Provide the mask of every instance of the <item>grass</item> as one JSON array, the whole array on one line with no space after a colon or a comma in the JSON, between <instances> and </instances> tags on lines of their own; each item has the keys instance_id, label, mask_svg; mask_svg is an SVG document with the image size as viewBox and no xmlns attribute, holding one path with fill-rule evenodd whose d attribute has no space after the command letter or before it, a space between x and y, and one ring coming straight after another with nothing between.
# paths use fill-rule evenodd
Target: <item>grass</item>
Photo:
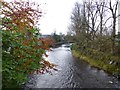
<instances>
[{"instance_id":1,"label":"grass","mask_svg":"<svg viewBox=\"0 0 120 90\"><path fill-rule=\"evenodd\" d=\"M72 52L73 56L74 56L80 59L81 60L83 60L87 62L92 66L97 68L102 69L108 73L113 74L120 74L120 68L117 66L113 64L106 63L102 60L96 60L92 58L91 58L88 56L81 54L80 52L76 50L72 50Z\"/></svg>"}]
</instances>

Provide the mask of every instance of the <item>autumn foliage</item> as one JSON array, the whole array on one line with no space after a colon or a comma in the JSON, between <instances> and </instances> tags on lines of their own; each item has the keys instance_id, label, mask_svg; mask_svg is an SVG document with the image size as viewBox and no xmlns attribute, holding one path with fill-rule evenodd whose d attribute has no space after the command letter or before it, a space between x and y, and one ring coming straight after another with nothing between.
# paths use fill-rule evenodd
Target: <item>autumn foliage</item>
<instances>
[{"instance_id":1,"label":"autumn foliage","mask_svg":"<svg viewBox=\"0 0 120 90\"><path fill-rule=\"evenodd\" d=\"M34 72L41 73L47 72L55 66L54 64L49 63L49 62L44 60L43 55L47 56L46 51L47 50L49 50L49 46L52 45L52 39L44 38L38 38L39 30L36 26L36 25L41 17L42 16L42 12L40 9L40 5L35 4L37 3L33 3L22 1L17 1L8 3L3 1L2 2L1 10L2 12L2 36L3 34L2 43L2 50L3 68L2 72L3 74L3 78L2 83L3 81L3 87L17 87L24 83L27 79L27 74L34 73Z\"/></svg>"}]
</instances>

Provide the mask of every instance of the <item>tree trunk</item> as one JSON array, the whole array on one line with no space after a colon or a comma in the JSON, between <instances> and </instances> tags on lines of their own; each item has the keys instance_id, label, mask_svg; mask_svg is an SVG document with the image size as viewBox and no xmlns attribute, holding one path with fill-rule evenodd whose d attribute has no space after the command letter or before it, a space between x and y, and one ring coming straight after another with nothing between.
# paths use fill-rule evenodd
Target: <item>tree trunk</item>
<instances>
[{"instance_id":1,"label":"tree trunk","mask_svg":"<svg viewBox=\"0 0 120 90\"><path fill-rule=\"evenodd\" d=\"M102 28L103 21L103 17L101 13L100 16L100 36L102 36L102 35L103 29L102 31L103 27Z\"/></svg>"},{"instance_id":2,"label":"tree trunk","mask_svg":"<svg viewBox=\"0 0 120 90\"><path fill-rule=\"evenodd\" d=\"M112 54L115 54L115 35L116 29L115 31L116 27L116 18L114 14L113 17L113 26L112 39L112 52L111 50Z\"/></svg>"}]
</instances>

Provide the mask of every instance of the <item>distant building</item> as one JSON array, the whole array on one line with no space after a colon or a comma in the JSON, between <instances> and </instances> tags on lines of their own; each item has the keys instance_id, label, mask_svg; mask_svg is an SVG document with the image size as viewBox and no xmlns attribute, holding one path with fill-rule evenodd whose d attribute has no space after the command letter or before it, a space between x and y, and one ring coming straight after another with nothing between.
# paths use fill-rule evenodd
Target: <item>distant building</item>
<instances>
[{"instance_id":1,"label":"distant building","mask_svg":"<svg viewBox=\"0 0 120 90\"><path fill-rule=\"evenodd\" d=\"M51 38L51 35L39 35L38 38Z\"/></svg>"}]
</instances>

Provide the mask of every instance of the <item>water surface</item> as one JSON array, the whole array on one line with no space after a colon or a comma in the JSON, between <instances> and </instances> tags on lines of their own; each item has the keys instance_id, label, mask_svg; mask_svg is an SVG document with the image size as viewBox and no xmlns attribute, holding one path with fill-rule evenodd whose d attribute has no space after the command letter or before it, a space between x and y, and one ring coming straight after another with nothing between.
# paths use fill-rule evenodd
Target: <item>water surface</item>
<instances>
[{"instance_id":1,"label":"water surface","mask_svg":"<svg viewBox=\"0 0 120 90\"><path fill-rule=\"evenodd\" d=\"M46 53L49 55L46 59L52 63L53 63L59 66L55 67L59 70L57 71L52 70L52 75L48 73L43 74L39 74L31 75L29 81L26 85L27 89L28 87L31 88L120 88L120 83L117 79L112 76L108 75L108 74L101 70L95 69L97 68L90 67L90 65L83 61L77 59L72 56L71 51L69 47L64 45L62 46L57 48L51 49L53 50Z\"/></svg>"}]
</instances>

